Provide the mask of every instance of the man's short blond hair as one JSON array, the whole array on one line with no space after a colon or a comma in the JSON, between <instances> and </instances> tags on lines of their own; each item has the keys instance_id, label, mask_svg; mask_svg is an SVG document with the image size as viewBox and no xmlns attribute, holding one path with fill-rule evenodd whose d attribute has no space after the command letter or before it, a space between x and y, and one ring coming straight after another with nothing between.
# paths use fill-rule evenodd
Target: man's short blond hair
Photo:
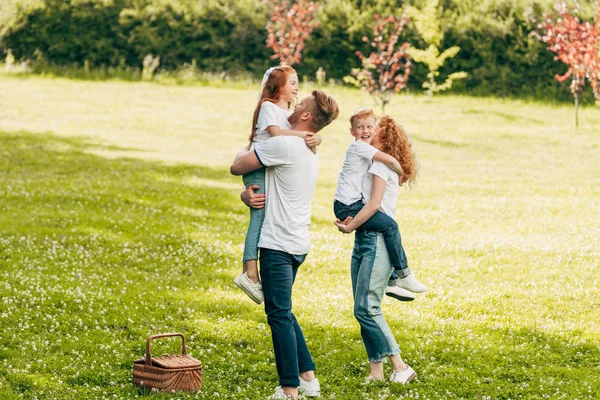
<instances>
[{"instance_id":1,"label":"man's short blond hair","mask_svg":"<svg viewBox=\"0 0 600 400\"><path fill-rule=\"evenodd\" d=\"M312 115L312 120L311 122L314 132L318 132L336 119L339 114L339 108L336 101L330 96L329 96L320 90L312 90L312 100L309 109Z\"/></svg>"},{"instance_id":2,"label":"man's short blond hair","mask_svg":"<svg viewBox=\"0 0 600 400\"><path fill-rule=\"evenodd\" d=\"M355 124L358 120L363 120L369 118L373 118L374 121L376 121L376 116L373 110L372 109L361 108L357 110L351 115L350 119L351 127L354 128Z\"/></svg>"}]
</instances>

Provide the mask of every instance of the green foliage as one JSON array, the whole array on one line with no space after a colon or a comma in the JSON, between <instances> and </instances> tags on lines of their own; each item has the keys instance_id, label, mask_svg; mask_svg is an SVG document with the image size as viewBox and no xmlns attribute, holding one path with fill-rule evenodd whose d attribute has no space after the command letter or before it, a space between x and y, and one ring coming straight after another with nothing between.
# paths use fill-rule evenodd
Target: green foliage
<instances>
[{"instance_id":1,"label":"green foliage","mask_svg":"<svg viewBox=\"0 0 600 400\"><path fill-rule=\"evenodd\" d=\"M426 92L431 98L433 94L442 91L449 90L455 80L464 79L469 75L465 71L454 72L450 74L442 84L437 83L437 79L440 74L439 70L447 60L456 56L460 50L460 46L453 46L445 50L440 54L439 47L444 37L438 18L438 0L428 0L427 4L422 10L409 6L407 10L408 15L412 18L417 31L429 47L424 50L413 47L406 50L414 61L425 64L428 68L427 80L422 85Z\"/></svg>"},{"instance_id":2,"label":"green foliage","mask_svg":"<svg viewBox=\"0 0 600 400\"><path fill-rule=\"evenodd\" d=\"M71 68L82 67L87 59L91 69L142 69L143 58L148 54L161 57L161 71L174 71L195 60L198 70L210 72L249 73L259 78L272 63L265 45L268 15L263 2L251 0L0 0L0 60L10 48L17 62L26 60L39 66L33 69L42 70L58 66ZM454 71L466 71L470 76L454 84L453 91L477 95L522 96L570 100L570 91L553 80L553 75L564 73L565 67L554 61L552 53L529 35L534 28L530 18L552 9L552 0L444 0L442 4L444 12L440 17L442 38L437 48L458 47L462 50L439 69L442 82ZM375 14L400 16L407 5L424 8L426 0L395 1L381 0L331 0L323 2L318 16L319 24L307 41L302 63L295 66L301 76L313 77L320 66L326 71L328 78L340 80L361 63L354 54L358 50L367 53L368 47L361 38L368 34ZM418 92L429 71L425 65L417 64L412 72L408 88ZM429 46L410 23L400 39L424 50ZM584 1L582 17L589 17L590 4ZM586 91L581 99L585 102L594 98Z\"/></svg>"}]
</instances>

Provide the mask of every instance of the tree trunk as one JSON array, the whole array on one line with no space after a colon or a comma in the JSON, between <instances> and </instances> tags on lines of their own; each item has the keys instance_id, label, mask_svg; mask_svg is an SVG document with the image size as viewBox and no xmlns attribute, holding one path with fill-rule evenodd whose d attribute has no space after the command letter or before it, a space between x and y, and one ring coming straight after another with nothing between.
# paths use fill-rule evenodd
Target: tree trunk
<instances>
[{"instance_id":1,"label":"tree trunk","mask_svg":"<svg viewBox=\"0 0 600 400\"><path fill-rule=\"evenodd\" d=\"M576 127L578 130L578 110L579 104L578 97L578 93L574 95L575 111L575 121Z\"/></svg>"}]
</instances>

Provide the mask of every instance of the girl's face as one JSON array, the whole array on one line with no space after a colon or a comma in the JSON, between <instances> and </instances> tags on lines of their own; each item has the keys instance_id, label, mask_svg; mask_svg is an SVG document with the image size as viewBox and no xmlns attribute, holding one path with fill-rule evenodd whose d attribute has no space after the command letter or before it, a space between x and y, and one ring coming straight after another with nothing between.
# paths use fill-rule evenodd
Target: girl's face
<instances>
[{"instance_id":1,"label":"girl's face","mask_svg":"<svg viewBox=\"0 0 600 400\"><path fill-rule=\"evenodd\" d=\"M298 92L299 91L298 86L298 78L296 74L288 74L286 85L282 88L281 93L281 98L288 102L292 103L296 101Z\"/></svg>"}]
</instances>

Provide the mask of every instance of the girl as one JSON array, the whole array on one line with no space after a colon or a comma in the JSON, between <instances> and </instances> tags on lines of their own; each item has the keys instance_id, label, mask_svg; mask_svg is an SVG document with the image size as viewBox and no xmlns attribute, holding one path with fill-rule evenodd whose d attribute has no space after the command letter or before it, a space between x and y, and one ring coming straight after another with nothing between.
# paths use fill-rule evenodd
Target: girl
<instances>
[{"instance_id":1,"label":"girl","mask_svg":"<svg viewBox=\"0 0 600 400\"><path fill-rule=\"evenodd\" d=\"M387 116L382 117L377 127L378 133L360 129L363 124L367 127L374 125L374 115L371 110L362 110L351 117L351 130L357 141L350 145L341 171L334 203L334 211L339 222L345 221L350 223L339 229L347 234L358 228L382 233L394 271L390 280L395 281L385 293L399 300L408 301L413 300L414 296L405 297L401 295L404 291L398 291L395 286L417 293L425 292L428 288L417 280L409 269L398 226L392 215L387 215L369 203L363 204L362 200L366 198L363 188L358 189L366 175L371 161L379 161L384 163L395 172L399 172L400 185L406 182L414 182L416 175L416 160L412 152L409 140L402 128L395 123L393 119ZM378 135L380 142L385 140L386 146L381 152L367 144L376 141ZM373 149L357 152L355 144L360 144L364 147ZM380 155L385 153L386 157L396 161L397 167Z\"/></svg>"},{"instance_id":2,"label":"girl","mask_svg":"<svg viewBox=\"0 0 600 400\"><path fill-rule=\"evenodd\" d=\"M288 66L280 66L269 69L264 75L257 105L254 113L248 149L252 149L255 144L260 143L271 137L281 135L294 135L304 138L307 144L314 152L323 139L318 135L310 132L292 130L287 118L292 114L291 107L297 97L298 91L298 78L294 69ZM250 208L250 220L245 242L243 260L243 273L233 280L252 300L259 304L264 301L261 282L259 281L257 264L258 256L258 243L265 212L264 208L258 209ZM262 168L242 176L244 185L255 189L255 193L264 193L265 179L265 170Z\"/></svg>"}]
</instances>

